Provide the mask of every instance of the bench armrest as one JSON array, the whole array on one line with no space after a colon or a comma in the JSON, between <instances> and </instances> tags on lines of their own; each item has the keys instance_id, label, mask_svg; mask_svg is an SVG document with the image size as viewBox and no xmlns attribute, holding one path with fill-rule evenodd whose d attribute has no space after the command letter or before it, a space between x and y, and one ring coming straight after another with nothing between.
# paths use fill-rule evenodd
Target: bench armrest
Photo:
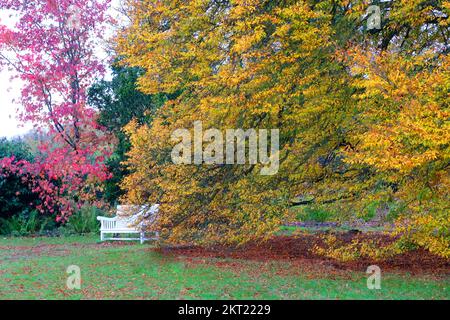
<instances>
[{"instance_id":1,"label":"bench armrest","mask_svg":"<svg viewBox=\"0 0 450 320\"><path fill-rule=\"evenodd\" d=\"M108 217L98 216L97 219L99 221L116 221L116 217L110 218L112 217Z\"/></svg>"}]
</instances>

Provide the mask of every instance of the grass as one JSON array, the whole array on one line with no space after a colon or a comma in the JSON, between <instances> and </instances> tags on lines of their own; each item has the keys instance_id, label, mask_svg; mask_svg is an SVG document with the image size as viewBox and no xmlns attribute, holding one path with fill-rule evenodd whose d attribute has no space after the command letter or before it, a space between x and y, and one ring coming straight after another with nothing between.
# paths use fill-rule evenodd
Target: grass
<instances>
[{"instance_id":1,"label":"grass","mask_svg":"<svg viewBox=\"0 0 450 320\"><path fill-rule=\"evenodd\" d=\"M168 257L152 250L151 244L142 245L132 244L99 245L97 235L56 238L0 238L0 299L7 299L449 299L450 278L436 279L425 277L412 277L407 274L382 274L382 290L368 290L366 284L367 274L352 272L344 276L338 275L319 275L300 270L295 270L286 262L267 263L251 261L241 261L226 259L189 259L182 257ZM70 290L66 288L67 268L70 264L80 266L82 282L81 290Z\"/></svg>"}]
</instances>

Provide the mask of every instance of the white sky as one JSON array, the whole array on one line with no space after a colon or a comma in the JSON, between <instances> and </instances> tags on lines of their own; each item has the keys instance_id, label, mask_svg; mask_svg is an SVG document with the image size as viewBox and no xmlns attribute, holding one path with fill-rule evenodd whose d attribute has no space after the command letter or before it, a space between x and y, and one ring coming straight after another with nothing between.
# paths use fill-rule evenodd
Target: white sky
<instances>
[{"instance_id":1,"label":"white sky","mask_svg":"<svg viewBox=\"0 0 450 320\"><path fill-rule=\"evenodd\" d=\"M19 80L10 81L11 72L7 71L7 67L0 70L0 137L11 137L23 135L32 128L32 124L26 124L25 126L17 120L17 109L22 107L18 104L13 102L14 99L19 100L21 84ZM4 11L0 11L0 24L4 24L8 26L13 26L13 22L8 13ZM117 8L120 0L112 0L112 7ZM114 9L113 16L117 19L118 17L118 13Z\"/></svg>"},{"instance_id":2,"label":"white sky","mask_svg":"<svg viewBox=\"0 0 450 320\"><path fill-rule=\"evenodd\" d=\"M31 126L24 127L20 127L19 123L16 118L17 110L18 105L13 103L12 100L18 97L20 93L20 85L16 83L10 83L10 73L2 70L0 76L0 137L3 136L11 137L16 135L20 135L26 133ZM14 87L11 89L12 85Z\"/></svg>"}]
</instances>

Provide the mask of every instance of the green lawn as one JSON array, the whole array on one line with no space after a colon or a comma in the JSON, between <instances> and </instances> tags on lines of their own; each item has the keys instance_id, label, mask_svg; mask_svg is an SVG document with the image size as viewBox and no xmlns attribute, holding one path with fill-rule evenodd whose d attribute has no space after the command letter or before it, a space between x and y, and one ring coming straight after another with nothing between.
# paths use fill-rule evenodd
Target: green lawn
<instances>
[{"instance_id":1,"label":"green lawn","mask_svg":"<svg viewBox=\"0 0 450 320\"><path fill-rule=\"evenodd\" d=\"M187 259L183 257L167 257L151 250L151 244L141 245L99 245L96 236L53 238L0 238L0 299L7 299L356 299L449 299L450 278L434 279L427 277L412 277L406 274L382 274L381 290L369 290L366 286L367 274L354 272L340 275L318 275L309 271L300 270L286 262L277 262L269 263L223 259ZM81 270L82 284L80 290L67 290L66 285L66 268L71 265L78 265Z\"/></svg>"}]
</instances>

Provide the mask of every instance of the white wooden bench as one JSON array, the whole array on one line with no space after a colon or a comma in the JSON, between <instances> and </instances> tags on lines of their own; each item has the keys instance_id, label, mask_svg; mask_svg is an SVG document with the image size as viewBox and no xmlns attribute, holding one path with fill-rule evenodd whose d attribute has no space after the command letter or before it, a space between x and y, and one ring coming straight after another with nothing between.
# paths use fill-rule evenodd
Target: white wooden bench
<instances>
[{"instance_id":1,"label":"white wooden bench","mask_svg":"<svg viewBox=\"0 0 450 320\"><path fill-rule=\"evenodd\" d=\"M159 236L158 232L154 232L155 236L151 238L145 238L145 233L150 231L145 227L155 219L159 205L155 204L150 206L141 206L127 205L117 206L117 213L116 217L104 217L100 216L96 218L101 222L100 235L101 241L114 240L127 240L131 241L135 240L139 240L141 244L146 240L157 240ZM140 234L139 238L114 237L115 234L121 235L122 234ZM105 237L106 234L112 234L112 237Z\"/></svg>"}]
</instances>

